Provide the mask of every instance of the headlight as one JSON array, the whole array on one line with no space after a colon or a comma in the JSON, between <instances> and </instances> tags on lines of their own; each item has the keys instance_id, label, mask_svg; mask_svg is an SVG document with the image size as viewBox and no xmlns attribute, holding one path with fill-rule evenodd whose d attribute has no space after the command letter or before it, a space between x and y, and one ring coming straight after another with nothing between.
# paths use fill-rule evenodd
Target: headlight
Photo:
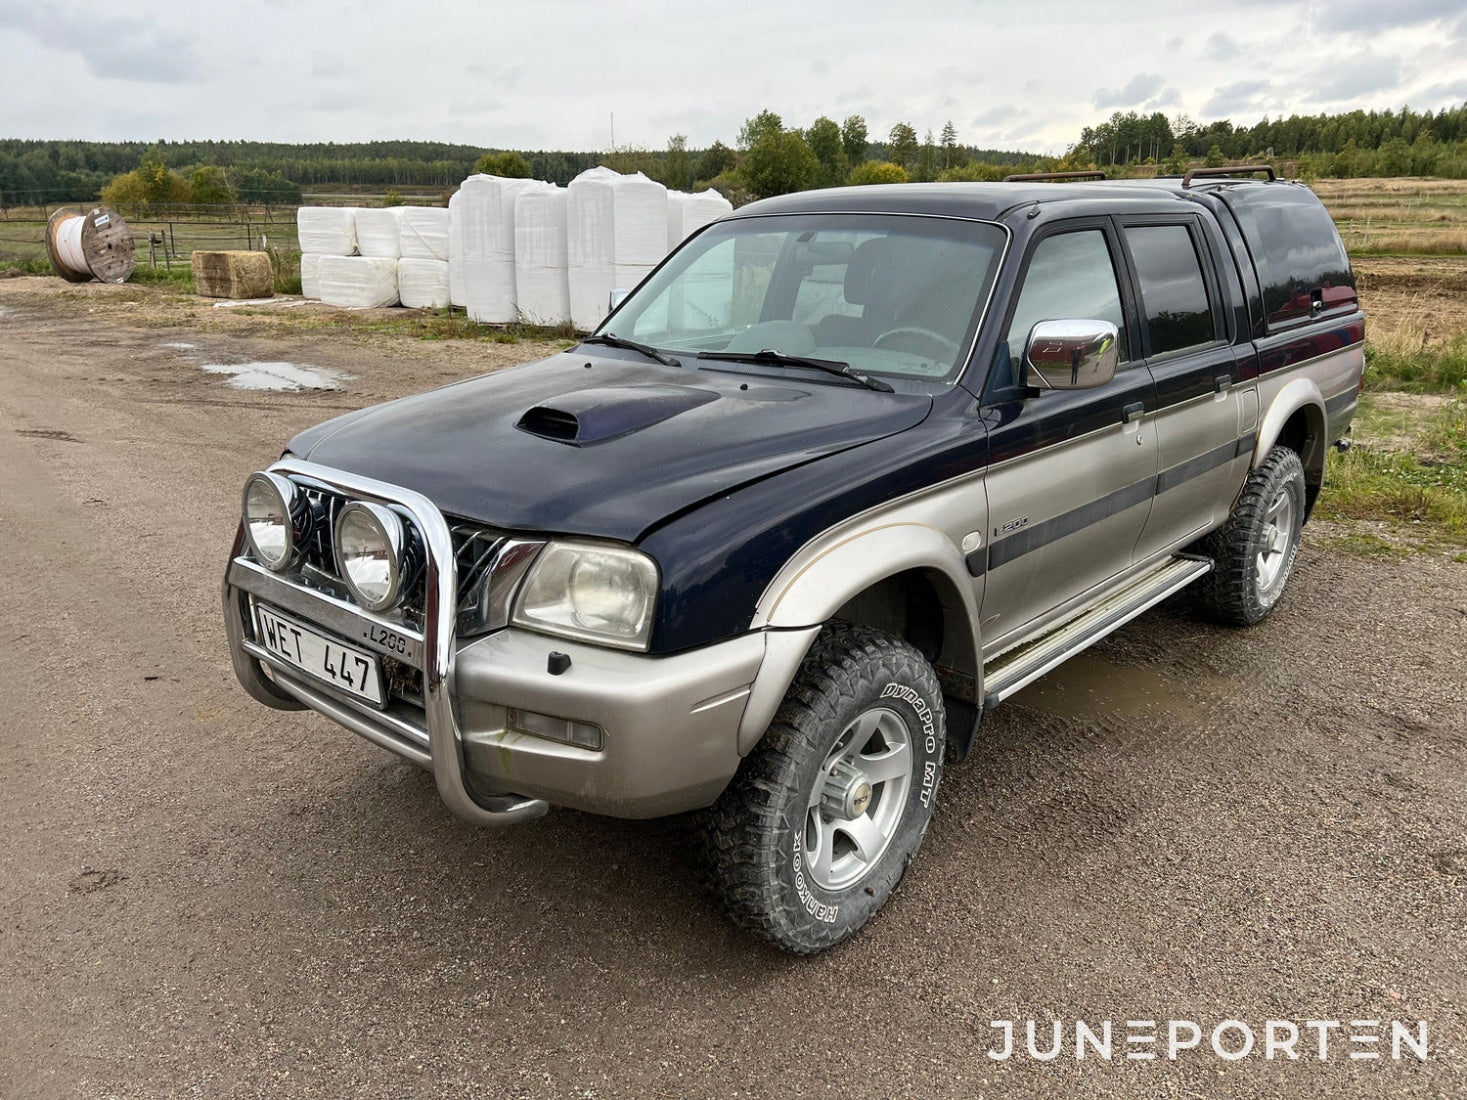
<instances>
[{"instance_id":1,"label":"headlight","mask_svg":"<svg viewBox=\"0 0 1467 1100\"><path fill-rule=\"evenodd\" d=\"M647 649L658 587L657 567L648 556L631 549L596 543L562 541L549 543L538 558L522 590L511 620L516 624L554 634L627 649Z\"/></svg>"},{"instance_id":2,"label":"headlight","mask_svg":"<svg viewBox=\"0 0 1467 1100\"><path fill-rule=\"evenodd\" d=\"M369 611L380 612L392 606L397 601L401 585L403 562L404 529L397 515L384 506L357 501L346 505L339 514L336 522L334 544L337 569L358 602Z\"/></svg>"},{"instance_id":3,"label":"headlight","mask_svg":"<svg viewBox=\"0 0 1467 1100\"><path fill-rule=\"evenodd\" d=\"M292 482L280 475L262 472L253 474L246 482L243 494L242 512L249 543L257 560L273 572L285 569L293 560L297 536L309 511L305 501Z\"/></svg>"}]
</instances>

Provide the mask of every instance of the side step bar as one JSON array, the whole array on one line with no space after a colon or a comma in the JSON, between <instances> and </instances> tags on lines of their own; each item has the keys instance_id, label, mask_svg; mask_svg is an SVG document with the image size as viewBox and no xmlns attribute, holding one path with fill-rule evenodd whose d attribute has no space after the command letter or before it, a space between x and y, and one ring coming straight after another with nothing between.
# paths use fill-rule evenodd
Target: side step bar
<instances>
[{"instance_id":1,"label":"side step bar","mask_svg":"<svg viewBox=\"0 0 1467 1100\"><path fill-rule=\"evenodd\" d=\"M1214 564L1209 559L1177 555L1142 574L1095 605L1036 639L999 654L984 665L984 691L983 708L988 711L1035 680L1211 570Z\"/></svg>"}]
</instances>

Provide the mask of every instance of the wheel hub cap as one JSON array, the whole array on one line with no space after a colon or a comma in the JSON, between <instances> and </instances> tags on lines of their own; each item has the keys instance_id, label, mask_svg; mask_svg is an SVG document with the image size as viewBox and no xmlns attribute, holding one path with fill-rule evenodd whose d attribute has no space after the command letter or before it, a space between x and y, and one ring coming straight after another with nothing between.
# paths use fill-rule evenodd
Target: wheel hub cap
<instances>
[{"instance_id":1,"label":"wheel hub cap","mask_svg":"<svg viewBox=\"0 0 1467 1100\"><path fill-rule=\"evenodd\" d=\"M810 791L803 845L808 876L819 886L831 891L850 888L867 875L880 861L902 821L913 778L914 762L913 737L900 713L885 707L875 707L861 714L846 727L829 752Z\"/></svg>"},{"instance_id":2,"label":"wheel hub cap","mask_svg":"<svg viewBox=\"0 0 1467 1100\"><path fill-rule=\"evenodd\" d=\"M865 813L872 799L873 791L871 783L860 769L845 759L836 762L827 778L822 792L821 807L833 817L849 821Z\"/></svg>"}]
</instances>

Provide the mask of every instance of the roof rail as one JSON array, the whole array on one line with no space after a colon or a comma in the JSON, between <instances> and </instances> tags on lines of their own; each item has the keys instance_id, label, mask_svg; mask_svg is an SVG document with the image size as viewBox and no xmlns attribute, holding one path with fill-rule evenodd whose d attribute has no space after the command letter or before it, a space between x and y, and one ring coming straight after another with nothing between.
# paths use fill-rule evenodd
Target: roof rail
<instances>
[{"instance_id":1,"label":"roof rail","mask_svg":"<svg viewBox=\"0 0 1467 1100\"><path fill-rule=\"evenodd\" d=\"M1273 166L1264 164L1217 167L1208 167L1192 169L1185 174L1182 181L1182 188L1188 188L1194 178L1218 178L1249 175L1267 171L1269 181L1273 181L1278 178Z\"/></svg>"},{"instance_id":2,"label":"roof rail","mask_svg":"<svg viewBox=\"0 0 1467 1100\"><path fill-rule=\"evenodd\" d=\"M1108 178L1103 171L1093 170L1084 171L1045 172L1021 174L1012 174L1004 177L1002 182L1026 182L1064 180L1093 179L1104 180Z\"/></svg>"}]
</instances>

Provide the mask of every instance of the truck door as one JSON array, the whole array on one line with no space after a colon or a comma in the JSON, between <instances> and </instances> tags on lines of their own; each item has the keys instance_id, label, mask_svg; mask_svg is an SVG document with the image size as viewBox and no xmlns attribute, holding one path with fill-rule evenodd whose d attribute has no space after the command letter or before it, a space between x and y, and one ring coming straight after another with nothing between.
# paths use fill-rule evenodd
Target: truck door
<instances>
[{"instance_id":1,"label":"truck door","mask_svg":"<svg viewBox=\"0 0 1467 1100\"><path fill-rule=\"evenodd\" d=\"M1156 497L1136 551L1139 560L1182 546L1224 519L1246 472L1252 447L1242 430L1243 365L1232 343L1214 264L1197 214L1118 219L1126 255L1133 277L1140 323L1136 341L1156 386L1157 407L1153 428L1159 455Z\"/></svg>"},{"instance_id":2,"label":"truck door","mask_svg":"<svg viewBox=\"0 0 1467 1100\"><path fill-rule=\"evenodd\" d=\"M1041 617L1128 568L1152 503L1157 471L1156 445L1148 423L1156 402L1151 378L1134 345L1134 320L1126 284L1118 278L1119 240L1108 218L1058 223L1031 242L1021 281L1011 300L1004 336L985 390L983 415L989 435L990 464L986 482L989 510L986 551L968 555L969 569L978 574L987 571L980 609L985 647L992 654ZM1115 324L1120 332L1120 362L1113 381L1094 388L1025 393L1023 359L1028 336L1038 321L1095 318Z\"/></svg>"}]
</instances>

